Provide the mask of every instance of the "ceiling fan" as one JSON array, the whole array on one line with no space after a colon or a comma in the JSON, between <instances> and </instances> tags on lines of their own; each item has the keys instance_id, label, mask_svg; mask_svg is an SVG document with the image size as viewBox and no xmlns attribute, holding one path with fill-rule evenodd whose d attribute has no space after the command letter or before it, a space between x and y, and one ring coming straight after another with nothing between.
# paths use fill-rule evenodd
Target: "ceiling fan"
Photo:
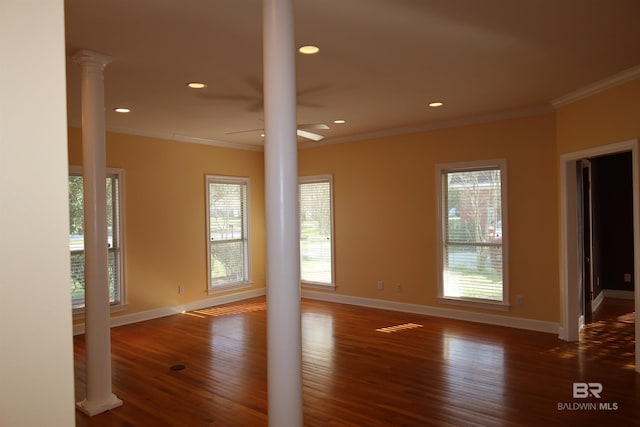
<instances>
[{"instance_id":1,"label":"ceiling fan","mask_svg":"<svg viewBox=\"0 0 640 427\"><path fill-rule=\"evenodd\" d=\"M309 123L307 124L298 124L297 127L296 132L299 137L307 139L314 141L321 141L324 137L324 136L314 132L310 132L309 130L326 130L331 129L326 124L318 123ZM250 130L240 131L226 133L227 135L243 133L256 132L264 132L264 129L254 129Z\"/></svg>"}]
</instances>

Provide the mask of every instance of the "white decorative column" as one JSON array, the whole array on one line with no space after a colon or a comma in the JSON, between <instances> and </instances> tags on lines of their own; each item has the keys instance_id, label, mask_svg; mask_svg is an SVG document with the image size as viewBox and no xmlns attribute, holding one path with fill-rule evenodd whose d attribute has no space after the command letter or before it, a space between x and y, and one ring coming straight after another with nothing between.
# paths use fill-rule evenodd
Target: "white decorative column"
<instances>
[{"instance_id":1,"label":"white decorative column","mask_svg":"<svg viewBox=\"0 0 640 427\"><path fill-rule=\"evenodd\" d=\"M72 57L81 67L82 140L83 155L84 209L85 290L86 364L86 399L76 404L80 410L92 416L122 405L122 401L112 393L110 328L110 314L108 272L108 251L106 207L106 165L104 87L103 74L104 67L111 61L110 57L83 49Z\"/></svg>"},{"instance_id":2,"label":"white decorative column","mask_svg":"<svg viewBox=\"0 0 640 427\"><path fill-rule=\"evenodd\" d=\"M268 413L269 425L275 427L299 427L303 425L301 327L299 275L297 147L296 130L296 98L293 0L263 0L263 56L264 78L265 152L265 182L267 249L267 340L268 374Z\"/></svg>"}]
</instances>

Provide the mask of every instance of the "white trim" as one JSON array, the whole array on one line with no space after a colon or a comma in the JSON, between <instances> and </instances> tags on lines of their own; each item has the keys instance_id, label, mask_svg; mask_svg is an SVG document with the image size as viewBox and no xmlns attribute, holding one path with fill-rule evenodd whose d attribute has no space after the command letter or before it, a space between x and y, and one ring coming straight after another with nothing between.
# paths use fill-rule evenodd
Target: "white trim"
<instances>
[{"instance_id":1,"label":"white trim","mask_svg":"<svg viewBox=\"0 0 640 427\"><path fill-rule=\"evenodd\" d=\"M492 310L501 311L506 311L510 310L511 306L508 301L502 302L493 302L490 300L484 300L480 299L476 300L471 298L440 297L438 296L437 301L441 304L445 304L457 306L468 307Z\"/></svg>"},{"instance_id":2,"label":"white trim","mask_svg":"<svg viewBox=\"0 0 640 427\"><path fill-rule=\"evenodd\" d=\"M561 155L560 164L560 258L560 274L561 300L563 305L559 338L566 341L578 341L580 328L579 319L581 314L578 288L582 275L579 268L578 251L578 233L576 221L578 206L576 198L577 190L577 178L574 163L585 156L579 156L570 160L564 159ZM568 194L573 195L568 198Z\"/></svg>"},{"instance_id":3,"label":"white trim","mask_svg":"<svg viewBox=\"0 0 640 427\"><path fill-rule=\"evenodd\" d=\"M617 299L634 300L635 298L633 290L629 291L630 290L620 290L608 289L604 289L601 293L603 296L603 298L610 298Z\"/></svg>"},{"instance_id":4,"label":"white trim","mask_svg":"<svg viewBox=\"0 0 640 427\"><path fill-rule=\"evenodd\" d=\"M87 397L81 401L76 403L76 408L85 414L91 416L97 415L115 408L119 407L123 405L123 401L116 396L115 394L111 393L107 398L99 401L90 401Z\"/></svg>"},{"instance_id":5,"label":"white trim","mask_svg":"<svg viewBox=\"0 0 640 427\"><path fill-rule=\"evenodd\" d=\"M437 130L453 128L501 121L519 118L538 116L552 113L554 109L549 103L541 106L500 112L462 118L409 126L356 134L344 137L326 137L320 144L326 145L380 138L402 135L426 132ZM300 142L299 148L309 148L318 147L318 142Z\"/></svg>"},{"instance_id":6,"label":"white trim","mask_svg":"<svg viewBox=\"0 0 640 427\"><path fill-rule=\"evenodd\" d=\"M205 221L207 277L207 290L208 294L223 292L240 289L251 286L252 282L250 235L250 200L251 196L250 191L250 178L233 176L205 174ZM244 247L243 262L246 275L241 281L213 286L211 282L211 228L210 205L210 183L220 184L244 185L244 210L242 218L244 234L240 237L244 242Z\"/></svg>"},{"instance_id":7,"label":"white trim","mask_svg":"<svg viewBox=\"0 0 640 427\"><path fill-rule=\"evenodd\" d=\"M557 108L636 79L640 77L640 65L589 85L576 91L552 100L548 104L535 107L500 112L430 123L395 128L355 134L349 136L332 138L328 137L323 140L322 145L326 145L409 134L494 122L519 118L530 117L552 113ZM168 140L250 151L264 151L264 145L238 143L171 133L107 126L106 131L113 133L126 134ZM307 148L318 147L318 142L299 142L299 148ZM81 124L76 121L69 121L68 127L81 128Z\"/></svg>"},{"instance_id":8,"label":"white trim","mask_svg":"<svg viewBox=\"0 0 640 427\"><path fill-rule=\"evenodd\" d=\"M125 243L126 229L126 213L125 202L126 198L125 181L125 169L117 167L116 168L108 167L106 169L107 178L111 175L117 176L118 182L118 225L117 229L118 233L117 239L118 245L118 255L119 266L118 270L119 298L119 302L110 306L111 313L127 310L128 305L127 302L126 269ZM79 165L69 165L68 176L83 176L83 166ZM83 306L72 310L74 318L83 318L85 311Z\"/></svg>"},{"instance_id":9,"label":"white trim","mask_svg":"<svg viewBox=\"0 0 640 427\"><path fill-rule=\"evenodd\" d=\"M110 133L116 133L128 135L132 135L165 140L192 143L204 145L250 151L264 151L264 147L262 145L252 144L248 144L195 137L171 133L141 130L111 126L107 126L106 131ZM70 121L67 126L74 128L81 128L81 123Z\"/></svg>"},{"instance_id":10,"label":"white trim","mask_svg":"<svg viewBox=\"0 0 640 427\"><path fill-rule=\"evenodd\" d=\"M632 139L626 141L560 155L560 282L562 298L562 321L560 338L567 341L579 341L579 323L580 311L579 290L581 273L577 256L578 250L577 227L577 206L576 202L577 186L577 178L574 165L577 160L592 157L631 151L632 155L633 215L634 255L634 272L640 271L640 199L638 153L639 139ZM635 353L636 371L640 373L640 328L636 328L635 345ZM636 313L640 310L640 289L634 282L635 308Z\"/></svg>"},{"instance_id":11,"label":"white trim","mask_svg":"<svg viewBox=\"0 0 640 427\"><path fill-rule=\"evenodd\" d=\"M605 292L601 291L596 298L591 301L591 311L594 312L598 309L604 300L605 296Z\"/></svg>"},{"instance_id":12,"label":"white trim","mask_svg":"<svg viewBox=\"0 0 640 427\"><path fill-rule=\"evenodd\" d=\"M558 98L551 101L551 105L555 108L570 104L577 101L591 96L609 89L623 84L636 79L640 77L640 64L629 69L591 84L584 87L578 90Z\"/></svg>"},{"instance_id":13,"label":"white trim","mask_svg":"<svg viewBox=\"0 0 640 427\"><path fill-rule=\"evenodd\" d=\"M253 290L228 294L227 295L204 299L175 306L161 308L140 312L119 316L110 317L110 327L115 327L155 319L181 313L225 304L265 295L265 287ZM85 323L78 323L73 326L73 335L79 335L85 333Z\"/></svg>"},{"instance_id":14,"label":"white trim","mask_svg":"<svg viewBox=\"0 0 640 427\"><path fill-rule=\"evenodd\" d=\"M332 293L319 292L307 290L302 290L302 297L316 300L389 310L466 321L477 323L509 327L548 333L557 334L559 330L559 323L553 322L481 313L429 306L353 296L339 295Z\"/></svg>"},{"instance_id":15,"label":"white trim","mask_svg":"<svg viewBox=\"0 0 640 427\"><path fill-rule=\"evenodd\" d=\"M244 282L221 285L212 288L212 287L208 288L207 293L210 295L218 294L227 292L232 291L249 288L253 285L253 281L242 281Z\"/></svg>"},{"instance_id":16,"label":"white trim","mask_svg":"<svg viewBox=\"0 0 640 427\"><path fill-rule=\"evenodd\" d=\"M456 310L444 308L397 302L368 298L340 295L330 292L321 292L303 289L301 293L303 298L366 307L439 317L473 322L556 334L559 332L559 325L553 322ZM120 316L112 317L110 323L110 327L115 327L159 318L181 313L185 311L191 311L249 299L265 295L266 288L261 288L192 302L175 306L162 308ZM74 324L73 331L74 335L84 334L84 323Z\"/></svg>"},{"instance_id":17,"label":"white trim","mask_svg":"<svg viewBox=\"0 0 640 427\"><path fill-rule=\"evenodd\" d=\"M336 287L334 284L327 284L312 282L308 282L302 281L301 284L301 288L311 289L322 290L331 291L335 291Z\"/></svg>"},{"instance_id":18,"label":"white trim","mask_svg":"<svg viewBox=\"0 0 640 427\"><path fill-rule=\"evenodd\" d=\"M322 175L300 176L298 179L298 198L300 198L300 188L301 184L318 183L329 182L330 220L330 234L331 266L331 274L330 283L323 283L319 282L305 281L300 278L300 282L302 286L320 288L324 288L328 290L335 290L335 238L334 215L334 193L333 174L324 174ZM298 243L300 247L301 228L300 219L300 200L298 200ZM300 275L302 274L301 269L301 258L300 261Z\"/></svg>"},{"instance_id":19,"label":"white trim","mask_svg":"<svg viewBox=\"0 0 640 427\"><path fill-rule=\"evenodd\" d=\"M81 320L85 318L85 307L84 306L77 308L73 309L72 316L73 314L73 320ZM115 305L110 305L110 313L115 313L124 311L128 310L128 304L113 304Z\"/></svg>"},{"instance_id":20,"label":"white trim","mask_svg":"<svg viewBox=\"0 0 640 427\"><path fill-rule=\"evenodd\" d=\"M455 305L463 305L488 308L496 310L510 310L509 279L509 247L508 190L507 159L490 159L462 162L435 164L436 202L437 269L438 277L438 302ZM501 190L500 194L501 200L502 240L501 244L502 250L502 277L503 281L502 290L502 301L496 301L459 297L452 297L444 295L443 267L444 259L444 221L448 217L443 205L444 187L442 176L444 172L456 172L494 169L495 167L500 171Z\"/></svg>"},{"instance_id":21,"label":"white trim","mask_svg":"<svg viewBox=\"0 0 640 427\"><path fill-rule=\"evenodd\" d=\"M539 106L528 108L506 111L437 122L395 128L371 132L360 133L343 137L326 137L321 144L325 145L410 134L453 128L520 118L537 116L552 113L554 109L551 103ZM264 146L256 144L247 144L188 136L171 133L131 129L111 126L106 126L107 132L141 136L165 140L200 144L219 147L251 151L264 151ZM318 147L318 142L303 141L298 144L299 148L307 148ZM68 126L74 128L81 128L81 123L74 121L69 121Z\"/></svg>"}]
</instances>

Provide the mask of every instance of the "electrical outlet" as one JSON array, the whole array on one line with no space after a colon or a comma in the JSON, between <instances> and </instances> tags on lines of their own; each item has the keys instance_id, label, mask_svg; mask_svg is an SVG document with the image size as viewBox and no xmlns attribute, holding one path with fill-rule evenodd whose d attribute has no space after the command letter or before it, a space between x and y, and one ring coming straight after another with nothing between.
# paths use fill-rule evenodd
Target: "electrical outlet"
<instances>
[{"instance_id":1,"label":"electrical outlet","mask_svg":"<svg viewBox=\"0 0 640 427\"><path fill-rule=\"evenodd\" d=\"M396 292L399 293L402 291L402 285L400 283L396 283Z\"/></svg>"},{"instance_id":2,"label":"electrical outlet","mask_svg":"<svg viewBox=\"0 0 640 427\"><path fill-rule=\"evenodd\" d=\"M629 283L631 282L631 277L632 277L630 273L625 273L624 276L624 282Z\"/></svg>"},{"instance_id":3,"label":"electrical outlet","mask_svg":"<svg viewBox=\"0 0 640 427\"><path fill-rule=\"evenodd\" d=\"M524 304L524 296L522 295L517 295L516 298L516 303L517 305L521 305Z\"/></svg>"},{"instance_id":4,"label":"electrical outlet","mask_svg":"<svg viewBox=\"0 0 640 427\"><path fill-rule=\"evenodd\" d=\"M377 283L377 289L380 290L384 290L384 282L380 280Z\"/></svg>"},{"instance_id":5,"label":"electrical outlet","mask_svg":"<svg viewBox=\"0 0 640 427\"><path fill-rule=\"evenodd\" d=\"M178 287L178 293L180 294L184 294L185 290L185 286L182 284L181 283Z\"/></svg>"}]
</instances>

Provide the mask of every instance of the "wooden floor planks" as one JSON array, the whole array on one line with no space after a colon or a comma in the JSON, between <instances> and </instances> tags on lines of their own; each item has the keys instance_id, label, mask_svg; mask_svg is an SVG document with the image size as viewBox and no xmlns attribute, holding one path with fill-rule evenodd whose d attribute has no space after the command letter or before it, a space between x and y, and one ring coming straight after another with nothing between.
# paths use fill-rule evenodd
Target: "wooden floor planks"
<instances>
[{"instance_id":1,"label":"wooden floor planks","mask_svg":"<svg viewBox=\"0 0 640 427\"><path fill-rule=\"evenodd\" d=\"M565 343L555 335L304 299L302 306L304 407L305 426L537 426L640 425L640 376L634 372L633 339L634 324L627 314L633 311L633 303L615 301L604 308L599 319L585 330L585 343ZM77 426L267 426L266 323L264 299L252 299L229 308L176 315L112 329L113 391L125 404L121 407L91 418L77 411ZM85 394L84 336L76 336L75 345L76 398L81 401ZM573 397L573 382L597 382L603 385L602 399L577 399ZM617 411L558 409L558 404L616 403ZM375 330L408 323L423 326L387 333ZM169 367L183 363L187 369L173 372Z\"/></svg>"}]
</instances>

